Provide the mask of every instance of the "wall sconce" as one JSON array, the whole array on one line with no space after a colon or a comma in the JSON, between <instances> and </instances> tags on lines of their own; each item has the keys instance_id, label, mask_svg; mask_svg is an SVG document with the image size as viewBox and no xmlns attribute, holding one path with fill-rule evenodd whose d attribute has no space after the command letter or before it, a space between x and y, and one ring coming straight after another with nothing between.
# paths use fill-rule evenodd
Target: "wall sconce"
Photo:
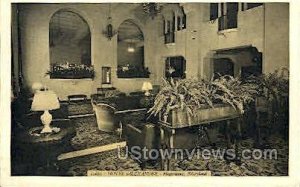
<instances>
[{"instance_id":1,"label":"wall sconce","mask_svg":"<svg viewBox=\"0 0 300 187\"><path fill-rule=\"evenodd\" d=\"M110 41L114 35L117 34L117 31L115 31L114 32L112 23L111 10L111 5L110 3L108 9L108 14L107 23L108 23L106 27L106 29L107 30L103 31L104 36L105 35Z\"/></svg>"},{"instance_id":2,"label":"wall sconce","mask_svg":"<svg viewBox=\"0 0 300 187\"><path fill-rule=\"evenodd\" d=\"M113 30L113 25L111 23L111 19L113 18L109 17L108 18L108 26L107 24L106 29L107 30L103 31L103 34L110 40L111 40L113 36L117 34L117 31Z\"/></svg>"}]
</instances>

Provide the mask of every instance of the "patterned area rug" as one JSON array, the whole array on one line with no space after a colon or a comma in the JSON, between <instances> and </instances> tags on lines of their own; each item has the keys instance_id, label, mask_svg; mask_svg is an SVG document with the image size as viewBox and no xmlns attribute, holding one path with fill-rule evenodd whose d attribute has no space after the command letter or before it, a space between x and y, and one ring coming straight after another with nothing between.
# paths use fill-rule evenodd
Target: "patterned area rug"
<instances>
[{"instance_id":1,"label":"patterned area rug","mask_svg":"<svg viewBox=\"0 0 300 187\"><path fill-rule=\"evenodd\" d=\"M84 117L86 118L82 118L72 119L73 123L76 129L76 136L71 140L71 144L74 149L76 150L80 150L97 146L99 146L122 141L116 134L108 133L99 130L97 124L96 118L94 117Z\"/></svg>"},{"instance_id":2,"label":"patterned area rug","mask_svg":"<svg viewBox=\"0 0 300 187\"><path fill-rule=\"evenodd\" d=\"M179 160L171 159L171 166L172 170L180 171L197 170L208 170L212 171L212 175L219 176L284 176L288 175L288 143L278 135L273 135L267 138L267 141L269 145L269 149L277 149L277 159L242 159L240 165L217 158L213 158L206 160L202 158L193 157L192 159L187 159ZM100 170L124 171L141 170L141 168L138 162L129 157L125 159L119 159L117 150L105 152L61 161L57 164L62 168L65 175L78 176L87 175L87 171L95 169ZM71 144L75 150L79 150L107 144L122 141L117 135L105 133L98 130L95 117L87 117L83 118L72 119L78 134L72 139ZM247 149L254 150L254 140L249 138L241 141L240 151ZM223 138L218 138L216 145L217 148L226 148L225 139ZM160 166L159 161L154 161L153 167L146 167L146 170L160 170ZM210 149L210 146L200 147ZM125 150L121 150L121 154L123 154ZM134 114L135 119L138 114Z\"/></svg>"},{"instance_id":3,"label":"patterned area rug","mask_svg":"<svg viewBox=\"0 0 300 187\"><path fill-rule=\"evenodd\" d=\"M269 149L277 149L277 159L263 159L265 158L257 159L241 159L241 165L238 165L233 162L229 162L216 158L211 158L207 160L195 158L190 159L185 159L181 161L171 160L171 163L173 170L181 171L184 170L208 170L212 171L212 175L219 176L288 176L288 146L282 138L276 137L270 137L269 142L271 142ZM253 150L256 148L253 148L254 142L252 139L246 139L241 141L240 151L247 149ZM204 148L209 148L208 146Z\"/></svg>"},{"instance_id":4,"label":"patterned area rug","mask_svg":"<svg viewBox=\"0 0 300 187\"><path fill-rule=\"evenodd\" d=\"M93 114L93 109L91 103L72 103L68 105L68 115L71 116L82 115L89 114Z\"/></svg>"},{"instance_id":5,"label":"patterned area rug","mask_svg":"<svg viewBox=\"0 0 300 187\"><path fill-rule=\"evenodd\" d=\"M134 160L130 158L126 159L118 159L118 150L109 151L75 158L61 161L58 164L62 171L60 172L64 175L76 176L80 176L87 175L87 170L123 170L121 171L129 170L127 171L141 170L139 164ZM95 117L85 117L83 118L72 119L73 123L76 129L76 136L71 140L71 144L74 150L79 150L95 147L123 141L118 135L110 133L103 132L98 129L96 119ZM124 149L120 149L119 153L123 155L124 153Z\"/></svg>"}]
</instances>

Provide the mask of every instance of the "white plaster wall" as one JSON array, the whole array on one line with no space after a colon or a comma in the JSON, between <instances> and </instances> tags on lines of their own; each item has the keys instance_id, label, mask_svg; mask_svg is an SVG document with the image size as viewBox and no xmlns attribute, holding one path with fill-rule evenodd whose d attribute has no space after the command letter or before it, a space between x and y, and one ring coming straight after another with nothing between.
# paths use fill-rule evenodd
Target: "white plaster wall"
<instances>
[{"instance_id":1,"label":"white plaster wall","mask_svg":"<svg viewBox=\"0 0 300 187\"><path fill-rule=\"evenodd\" d=\"M212 22L207 21L204 17L202 18L201 27L201 32L199 36L201 38L200 44L201 46L199 50L201 51L200 59L199 72L199 76L205 78L209 78L212 72L211 67L208 63L210 63L209 59L212 51L220 49L237 48L237 47L248 46L252 45L252 46L257 48L260 52L264 52L264 42L263 38L264 34L263 6L262 6L244 11L240 11L238 14L238 28L230 32L226 32L222 34L218 32L218 21ZM203 12L209 8L209 4L205 4L201 7ZM207 14L202 14L202 16L208 16Z\"/></svg>"},{"instance_id":2,"label":"white plaster wall","mask_svg":"<svg viewBox=\"0 0 300 187\"><path fill-rule=\"evenodd\" d=\"M163 16L164 17L157 20L156 25L156 29L158 32L156 35L156 42L154 45L157 53L155 53L156 59L155 58L156 64L157 74L159 75L156 81L161 83L161 79L164 75L165 61L166 57L175 56L183 56L186 60L186 64L187 78L198 78L198 61L199 57L198 54L200 45L199 44L199 37L197 37L199 31L200 17L201 13L199 11L200 7L204 4L196 3L183 3L184 8L186 16L187 23L186 24L186 29L178 31L175 31L175 44L164 44L163 25L163 18L169 18L170 11L174 11L176 16L179 7L172 5L164 9Z\"/></svg>"},{"instance_id":3,"label":"white plaster wall","mask_svg":"<svg viewBox=\"0 0 300 187\"><path fill-rule=\"evenodd\" d=\"M213 50L253 45L263 54L263 72L270 72L282 66L288 66L289 62L288 36L288 17L289 15L288 4L276 3L267 3L265 7L261 6L238 13L238 27L236 31L223 34L218 34L218 25L217 21L213 23L208 21L208 12L209 4L205 3L183 3L187 18L187 29L176 32L175 45L166 45L164 44L162 15L153 19L143 20L139 21L126 4L112 8L113 25L116 30L124 20L133 19L137 25L139 25L144 34L145 44L145 66L149 68L151 75L150 79L119 79L116 77L117 59L117 35L110 42L102 33L106 25L107 9L107 5L99 4L66 4L36 5L22 5L21 10L21 29L22 55L23 69L26 83L30 86L33 82L41 81L56 92L64 100L67 95L81 93L89 95L96 92L97 87L100 87L101 81L101 66L112 66L112 85L127 93L133 91L137 91L141 89L143 81L149 80L154 84L159 84L164 76L164 68L165 64L164 59L169 56L185 56L187 65L187 78L193 77L204 78L210 75L209 58ZM49 55L49 21L52 14L62 8L70 8L74 11L79 13L86 20L90 27L92 44L91 49L92 64L94 65L96 72L96 76L94 80L89 79L85 80L66 80L50 79L43 74L50 68ZM178 6L173 4L169 7L165 7L163 14L171 10L177 11Z\"/></svg>"},{"instance_id":4,"label":"white plaster wall","mask_svg":"<svg viewBox=\"0 0 300 187\"><path fill-rule=\"evenodd\" d=\"M122 91L127 92L136 91L141 89L141 85L143 81L152 79L134 79L126 80L116 78L117 58L117 35L110 42L102 33L105 29L107 22L107 18L108 6L104 4L49 4L45 5L41 4L20 5L20 18L22 57L23 71L25 78L25 83L29 86L31 86L33 82L42 82L57 93L60 98L64 100L69 94L84 94L89 95L96 92L97 87L100 87L101 81L101 66L112 66L112 84ZM90 79L78 80L73 80L51 79L47 76L44 75L50 67L49 46L49 22L51 17L54 13L62 8L66 8L78 13L86 20L90 27L91 33L91 54L92 63L94 66L96 75L94 80ZM144 34L145 42L145 66L148 66L151 71L155 69L153 67L151 51L149 51L148 41L153 41L151 31L148 35L147 27L142 23L126 8L126 3L122 6L117 6L112 9L113 26L115 30L125 19L133 19L140 27Z\"/></svg>"},{"instance_id":5,"label":"white plaster wall","mask_svg":"<svg viewBox=\"0 0 300 187\"><path fill-rule=\"evenodd\" d=\"M266 3L265 8L266 12L265 13L266 24L265 31L265 49L264 56L263 71L267 73L273 72L273 71L282 67L289 67L289 3Z\"/></svg>"},{"instance_id":6,"label":"white plaster wall","mask_svg":"<svg viewBox=\"0 0 300 187\"><path fill-rule=\"evenodd\" d=\"M209 3L187 4L183 3L187 17L187 29L176 32L175 45L168 46L164 44L164 39L162 34L157 40L156 45L156 50L160 51L156 56L157 68L163 77L164 58L168 56L176 56L181 55L185 57L187 61L187 77L210 78L212 71L210 64L210 58L214 50L234 48L246 46L251 46L256 47L259 51L263 53L263 73L271 72L283 66L288 66L289 62L289 33L288 26L289 11L287 3L266 3L265 6L261 6L238 13L238 28L230 32L226 32L222 34L218 33L218 21L212 22L209 21Z\"/></svg>"}]
</instances>

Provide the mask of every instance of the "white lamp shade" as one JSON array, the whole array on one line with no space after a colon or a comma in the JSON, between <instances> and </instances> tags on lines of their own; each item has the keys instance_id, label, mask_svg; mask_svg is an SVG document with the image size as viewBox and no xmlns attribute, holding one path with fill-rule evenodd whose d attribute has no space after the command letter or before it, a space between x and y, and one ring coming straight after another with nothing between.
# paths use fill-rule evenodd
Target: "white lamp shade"
<instances>
[{"instance_id":1,"label":"white lamp shade","mask_svg":"<svg viewBox=\"0 0 300 187\"><path fill-rule=\"evenodd\" d=\"M34 82L32 85L32 91L35 92L38 90L41 90L44 86L43 87L42 83L38 82Z\"/></svg>"},{"instance_id":2,"label":"white lamp shade","mask_svg":"<svg viewBox=\"0 0 300 187\"><path fill-rule=\"evenodd\" d=\"M37 91L34 96L31 108L32 111L39 111L52 110L60 108L59 100L58 100L57 96L54 92L49 90L50 91Z\"/></svg>"},{"instance_id":3,"label":"white lamp shade","mask_svg":"<svg viewBox=\"0 0 300 187\"><path fill-rule=\"evenodd\" d=\"M152 90L153 88L152 84L149 82L143 82L142 89L144 91Z\"/></svg>"}]
</instances>

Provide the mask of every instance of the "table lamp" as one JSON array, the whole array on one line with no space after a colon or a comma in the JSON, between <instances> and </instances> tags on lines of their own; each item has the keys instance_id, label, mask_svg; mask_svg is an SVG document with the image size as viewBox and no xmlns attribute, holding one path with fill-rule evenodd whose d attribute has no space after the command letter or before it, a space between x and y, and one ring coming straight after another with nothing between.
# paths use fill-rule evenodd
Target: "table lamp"
<instances>
[{"instance_id":1,"label":"table lamp","mask_svg":"<svg viewBox=\"0 0 300 187\"><path fill-rule=\"evenodd\" d=\"M143 82L142 89L142 91L145 91L145 96L150 96L150 94L149 90L152 90L153 88L151 83L149 82Z\"/></svg>"},{"instance_id":2,"label":"table lamp","mask_svg":"<svg viewBox=\"0 0 300 187\"><path fill-rule=\"evenodd\" d=\"M42 83L38 82L34 82L32 85L32 90L34 94L35 92L43 89L44 87Z\"/></svg>"},{"instance_id":3,"label":"table lamp","mask_svg":"<svg viewBox=\"0 0 300 187\"><path fill-rule=\"evenodd\" d=\"M49 110L52 110L60 108L59 100L58 100L57 96L54 92L50 90L45 90L47 91L37 91L34 96L31 108L32 111L44 111L43 115L41 115L41 118L40 118L44 126L44 127L41 132L42 133L51 133L53 129L50 126L52 120L52 116L49 112Z\"/></svg>"}]
</instances>

